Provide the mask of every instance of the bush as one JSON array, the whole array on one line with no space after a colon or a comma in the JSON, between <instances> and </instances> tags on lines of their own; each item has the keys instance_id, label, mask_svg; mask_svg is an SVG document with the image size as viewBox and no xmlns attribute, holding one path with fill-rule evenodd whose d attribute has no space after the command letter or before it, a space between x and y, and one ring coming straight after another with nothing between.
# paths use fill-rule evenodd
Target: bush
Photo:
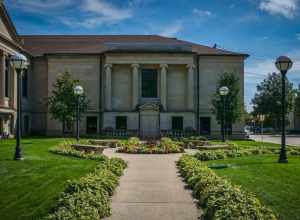
<instances>
[{"instance_id":1,"label":"bush","mask_svg":"<svg viewBox=\"0 0 300 220\"><path fill-rule=\"evenodd\" d=\"M61 155L70 156L83 159L95 160L100 161L104 161L108 159L105 155L100 155L93 152L89 153L84 153L86 152L79 151L71 147L71 145L76 143L78 142L72 141L65 141L63 142L57 146L49 149L50 152Z\"/></svg>"},{"instance_id":2,"label":"bush","mask_svg":"<svg viewBox=\"0 0 300 220\"><path fill-rule=\"evenodd\" d=\"M185 179L192 190L194 195L198 200L200 206L204 209L203 218L208 220L215 219L225 220L232 219L248 219L275 220L276 217L271 210L267 208L252 194L241 190L240 187L233 185L231 182L216 175L214 171L210 169L203 163L192 156L184 155L179 159L178 166L182 175Z\"/></svg>"},{"instance_id":3,"label":"bush","mask_svg":"<svg viewBox=\"0 0 300 220\"><path fill-rule=\"evenodd\" d=\"M125 153L146 154L161 154L176 153L180 153L184 152L184 150L182 146L176 142L169 138L164 137L166 138L162 138L160 142L156 143L157 142L140 143L139 139L133 138L135 139L130 139L121 143L121 147L116 151L118 152Z\"/></svg>"},{"instance_id":4,"label":"bush","mask_svg":"<svg viewBox=\"0 0 300 220\"><path fill-rule=\"evenodd\" d=\"M60 154L74 156L85 159L95 159L101 162L90 174L77 180L68 181L67 186L63 193L59 197L56 205L55 206L46 217L46 219L57 220L65 219L66 220L79 220L98 219L106 217L111 214L110 201L110 196L112 196L119 182L119 178L123 173L123 171L127 166L126 162L121 159L117 158L108 159L105 155L95 155L85 154L81 152L77 152L67 144L64 143L51 152Z\"/></svg>"},{"instance_id":5,"label":"bush","mask_svg":"<svg viewBox=\"0 0 300 220\"><path fill-rule=\"evenodd\" d=\"M230 158L234 158L244 156L258 155L269 154L279 154L280 149L278 148L266 148L262 149L258 148L240 149L237 148L233 149L229 149L209 150L204 150L198 151L195 155L196 158L202 161L216 160L221 159ZM293 155L300 155L300 149L298 148L288 148L287 150L288 154Z\"/></svg>"},{"instance_id":6,"label":"bush","mask_svg":"<svg viewBox=\"0 0 300 220\"><path fill-rule=\"evenodd\" d=\"M200 146L209 145L209 143L206 137L200 136L191 136L187 138L183 138L182 141L184 143L184 147L187 148L195 149Z\"/></svg>"}]
</instances>

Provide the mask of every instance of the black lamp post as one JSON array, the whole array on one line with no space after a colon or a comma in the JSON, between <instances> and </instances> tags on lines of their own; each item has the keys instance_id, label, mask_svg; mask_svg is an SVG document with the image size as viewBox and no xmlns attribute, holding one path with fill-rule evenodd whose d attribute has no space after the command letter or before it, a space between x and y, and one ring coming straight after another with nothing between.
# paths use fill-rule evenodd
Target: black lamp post
<instances>
[{"instance_id":1,"label":"black lamp post","mask_svg":"<svg viewBox=\"0 0 300 220\"><path fill-rule=\"evenodd\" d=\"M17 75L17 110L16 129L16 144L15 155L14 159L17 160L22 160L23 158L22 156L21 143L21 96L22 98L21 91L22 82L21 84L22 77L22 74L25 69L27 69L29 64L27 59L23 54L17 53L15 55L11 56L10 61L12 65L16 71Z\"/></svg>"},{"instance_id":2,"label":"black lamp post","mask_svg":"<svg viewBox=\"0 0 300 220\"><path fill-rule=\"evenodd\" d=\"M222 98L223 102L223 107L222 122L222 140L223 142L227 141L225 139L225 132L226 134L225 127L225 117L226 119L225 115L226 117L225 113L226 115L225 103L225 99L229 92L229 91L228 87L224 86L220 88L219 91L220 94Z\"/></svg>"},{"instance_id":3,"label":"black lamp post","mask_svg":"<svg viewBox=\"0 0 300 220\"><path fill-rule=\"evenodd\" d=\"M285 124L286 104L286 85L285 80L287 72L292 68L293 63L288 57L284 56L279 56L281 57L278 57L275 63L275 64L277 68L281 73L282 83L282 90L281 103L282 125L281 132L282 130L281 141L281 148L279 160L278 162L281 163L288 163L287 155L286 150L286 139Z\"/></svg>"},{"instance_id":4,"label":"black lamp post","mask_svg":"<svg viewBox=\"0 0 300 220\"><path fill-rule=\"evenodd\" d=\"M74 87L74 94L76 95L77 99L77 110L76 119L77 117L76 126L76 138L78 142L79 140L79 136L80 136L79 132L79 128L80 112L80 97L83 95L84 91L82 86L78 85Z\"/></svg>"}]
</instances>

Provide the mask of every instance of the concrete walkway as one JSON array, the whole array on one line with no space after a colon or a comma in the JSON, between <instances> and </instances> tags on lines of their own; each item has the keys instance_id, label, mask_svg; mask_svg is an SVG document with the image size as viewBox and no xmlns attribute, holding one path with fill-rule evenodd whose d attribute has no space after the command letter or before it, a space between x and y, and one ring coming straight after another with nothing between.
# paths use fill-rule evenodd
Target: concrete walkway
<instances>
[{"instance_id":1,"label":"concrete walkway","mask_svg":"<svg viewBox=\"0 0 300 220\"><path fill-rule=\"evenodd\" d=\"M120 185L112 199L112 216L106 219L109 220L195 220L199 218L200 214L191 195L191 191L184 188L185 184L178 175L175 161L179 159L180 154L158 155L145 155L121 154L115 153L113 149L106 149L104 153L110 157L119 157L129 162L129 165L120 181Z\"/></svg>"}]
</instances>

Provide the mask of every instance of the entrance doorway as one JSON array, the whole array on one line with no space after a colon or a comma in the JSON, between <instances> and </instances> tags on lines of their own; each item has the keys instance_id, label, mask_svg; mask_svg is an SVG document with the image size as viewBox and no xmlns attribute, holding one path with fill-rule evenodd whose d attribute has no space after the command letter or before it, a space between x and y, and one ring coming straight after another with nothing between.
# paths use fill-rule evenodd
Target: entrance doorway
<instances>
[{"instance_id":1,"label":"entrance doorway","mask_svg":"<svg viewBox=\"0 0 300 220\"><path fill-rule=\"evenodd\" d=\"M159 107L157 104L147 103L140 106L140 134L142 138L157 138L159 135L160 128L159 127Z\"/></svg>"}]
</instances>

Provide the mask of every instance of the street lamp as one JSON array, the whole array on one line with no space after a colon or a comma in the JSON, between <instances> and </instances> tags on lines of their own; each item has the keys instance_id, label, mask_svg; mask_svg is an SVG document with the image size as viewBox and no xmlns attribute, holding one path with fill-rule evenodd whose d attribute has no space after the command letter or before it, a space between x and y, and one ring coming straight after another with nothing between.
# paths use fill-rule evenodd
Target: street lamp
<instances>
[{"instance_id":1,"label":"street lamp","mask_svg":"<svg viewBox=\"0 0 300 220\"><path fill-rule=\"evenodd\" d=\"M77 133L76 138L78 142L79 140L79 125L80 109L80 97L83 95L84 91L83 87L79 85L78 85L74 87L74 93L77 98L77 115L76 115L77 117L76 130L77 128L76 133L77 131L76 135Z\"/></svg>"},{"instance_id":2,"label":"street lamp","mask_svg":"<svg viewBox=\"0 0 300 220\"><path fill-rule=\"evenodd\" d=\"M225 142L225 99L229 92L229 91L228 87L224 86L220 88L219 91L220 94L223 100L223 108L222 123L222 141Z\"/></svg>"},{"instance_id":3,"label":"street lamp","mask_svg":"<svg viewBox=\"0 0 300 220\"><path fill-rule=\"evenodd\" d=\"M17 75L17 110L16 129L16 139L15 160L21 160L23 159L22 155L21 144L20 145L21 139L21 91L21 79L23 71L28 68L29 63L27 59L23 54L17 53L10 57L10 61L12 65L16 71Z\"/></svg>"},{"instance_id":4,"label":"street lamp","mask_svg":"<svg viewBox=\"0 0 300 220\"><path fill-rule=\"evenodd\" d=\"M281 57L278 57L275 63L276 68L281 72L282 84L281 106L282 122L282 129L281 142L281 146L280 157L278 162L281 163L288 163L288 161L286 151L286 144L285 129L285 125L286 99L286 90L285 86L286 86L285 82L285 78L288 71L289 70L292 68L293 62L288 57L284 56L279 56Z\"/></svg>"}]
</instances>

